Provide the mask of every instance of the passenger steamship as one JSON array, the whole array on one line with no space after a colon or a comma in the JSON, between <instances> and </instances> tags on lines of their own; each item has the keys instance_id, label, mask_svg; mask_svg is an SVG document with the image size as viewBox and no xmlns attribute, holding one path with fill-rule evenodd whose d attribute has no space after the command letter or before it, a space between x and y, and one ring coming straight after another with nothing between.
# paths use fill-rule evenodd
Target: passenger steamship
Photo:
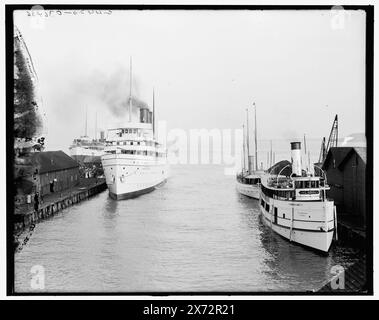
<instances>
[{"instance_id":1,"label":"passenger steamship","mask_svg":"<svg viewBox=\"0 0 379 320\"><path fill-rule=\"evenodd\" d=\"M164 183L168 176L168 170L167 153L166 148L155 139L154 93L153 96L153 113L146 107L141 108L133 107L133 100L130 93L129 102L129 122L124 123L114 128L108 130L104 152L101 159L105 177L109 192L110 197L117 200L131 198L152 191L158 186Z\"/></svg>"},{"instance_id":2,"label":"passenger steamship","mask_svg":"<svg viewBox=\"0 0 379 320\"><path fill-rule=\"evenodd\" d=\"M71 157L80 163L100 163L103 152L105 146L104 131L100 131L100 139L97 138L97 116L96 114L95 136L95 140L88 136L87 127L87 111L86 111L85 134L79 138L74 139L72 143L69 148Z\"/></svg>"},{"instance_id":3,"label":"passenger steamship","mask_svg":"<svg viewBox=\"0 0 379 320\"><path fill-rule=\"evenodd\" d=\"M262 182L260 196L260 209L264 222L277 233L289 240L302 245L325 252L328 252L331 245L337 224L336 210L333 201L328 199L326 191L330 189L327 183L325 172L323 177L315 176L309 173L305 174L301 165L301 142L291 142L292 166L292 173L288 176L279 173L275 176L268 173L262 176Z\"/></svg>"}]
</instances>

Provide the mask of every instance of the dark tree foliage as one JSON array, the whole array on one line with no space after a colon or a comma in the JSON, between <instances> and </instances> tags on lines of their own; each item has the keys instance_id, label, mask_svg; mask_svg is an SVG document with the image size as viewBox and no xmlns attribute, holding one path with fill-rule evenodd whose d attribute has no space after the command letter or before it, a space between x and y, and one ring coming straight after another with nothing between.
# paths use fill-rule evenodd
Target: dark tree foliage
<instances>
[{"instance_id":1,"label":"dark tree foliage","mask_svg":"<svg viewBox=\"0 0 379 320\"><path fill-rule=\"evenodd\" d=\"M22 39L19 35L14 38L14 102L13 106L14 110L14 127L15 145L14 154L15 158L14 171L14 183L16 191L15 196L23 196L27 194L31 194L35 190L34 181L28 180L33 177L37 165L31 161L31 152L33 148L44 145L32 140L35 139L39 129L42 125L38 112L38 106L36 96L36 86L33 78L34 72L28 63L31 59L25 45L21 43ZM16 210L20 204L24 203L25 199L20 202L16 202Z\"/></svg>"},{"instance_id":2,"label":"dark tree foliage","mask_svg":"<svg viewBox=\"0 0 379 320\"><path fill-rule=\"evenodd\" d=\"M24 53L20 48L18 41L16 39L15 44L15 50L14 54L15 62L14 96L14 111L15 115L14 126L14 131L15 137L30 139L36 135L37 129L41 124L36 112L36 108L38 107L35 97L35 87L25 59Z\"/></svg>"}]
</instances>

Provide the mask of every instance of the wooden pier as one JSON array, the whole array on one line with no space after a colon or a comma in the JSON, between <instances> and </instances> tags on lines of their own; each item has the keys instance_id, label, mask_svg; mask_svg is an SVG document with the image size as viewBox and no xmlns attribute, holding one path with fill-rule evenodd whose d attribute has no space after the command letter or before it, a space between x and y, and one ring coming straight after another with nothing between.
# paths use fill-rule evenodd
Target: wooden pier
<instances>
[{"instance_id":1,"label":"wooden pier","mask_svg":"<svg viewBox=\"0 0 379 320\"><path fill-rule=\"evenodd\" d=\"M78 187L74 189L65 190L64 192L58 192L46 198L42 204L40 205L38 210L34 210L32 206L20 208L21 210L16 211L14 217L14 233L20 233L28 227L52 216L64 209L89 198L105 190L107 187L104 179L99 179L99 180L91 183L87 183L87 185Z\"/></svg>"},{"instance_id":2,"label":"wooden pier","mask_svg":"<svg viewBox=\"0 0 379 320\"><path fill-rule=\"evenodd\" d=\"M366 230L364 222L360 219L355 216L350 215L338 214L338 237L340 241L348 243L353 247L360 248L364 249L366 245Z\"/></svg>"},{"instance_id":3,"label":"wooden pier","mask_svg":"<svg viewBox=\"0 0 379 320\"><path fill-rule=\"evenodd\" d=\"M363 254L362 258L342 272L333 276L330 280L319 289L314 292L325 294L348 293L360 294L359 293L363 294L367 293L367 280L366 273L367 275L366 256Z\"/></svg>"}]
</instances>

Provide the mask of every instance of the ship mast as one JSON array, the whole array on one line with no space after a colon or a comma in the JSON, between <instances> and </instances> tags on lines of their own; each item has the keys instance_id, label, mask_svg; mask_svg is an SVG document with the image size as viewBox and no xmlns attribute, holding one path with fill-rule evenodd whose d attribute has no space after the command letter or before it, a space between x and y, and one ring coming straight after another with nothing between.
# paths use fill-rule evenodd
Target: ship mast
<instances>
[{"instance_id":1,"label":"ship mast","mask_svg":"<svg viewBox=\"0 0 379 320\"><path fill-rule=\"evenodd\" d=\"M256 113L256 106L254 101L253 106L254 104L255 116L255 170L258 170L258 166L257 151L257 130Z\"/></svg>"},{"instance_id":2,"label":"ship mast","mask_svg":"<svg viewBox=\"0 0 379 320\"><path fill-rule=\"evenodd\" d=\"M243 162L242 175L246 169L246 162L245 147L245 127L243 123L242 127L243 131Z\"/></svg>"},{"instance_id":3,"label":"ship mast","mask_svg":"<svg viewBox=\"0 0 379 320\"><path fill-rule=\"evenodd\" d=\"M96 109L95 120L95 140L97 140L97 111Z\"/></svg>"},{"instance_id":4,"label":"ship mast","mask_svg":"<svg viewBox=\"0 0 379 320\"><path fill-rule=\"evenodd\" d=\"M155 96L154 87L153 89L153 95L152 99L153 98L152 102L153 108L152 121L153 135L153 139L155 139Z\"/></svg>"},{"instance_id":5,"label":"ship mast","mask_svg":"<svg viewBox=\"0 0 379 320\"><path fill-rule=\"evenodd\" d=\"M85 137L87 137L87 129L88 115L88 106L86 106L86 113L85 128Z\"/></svg>"},{"instance_id":6,"label":"ship mast","mask_svg":"<svg viewBox=\"0 0 379 320\"><path fill-rule=\"evenodd\" d=\"M273 165L273 155L272 144L272 140L270 140L270 167L274 166Z\"/></svg>"},{"instance_id":7,"label":"ship mast","mask_svg":"<svg viewBox=\"0 0 379 320\"><path fill-rule=\"evenodd\" d=\"M249 117L248 108L246 108L246 117L247 115L246 124L246 129L247 133L246 135L247 151L248 167L248 171L250 175L251 173L250 162L249 155L250 157L249 142L249 122L248 115Z\"/></svg>"},{"instance_id":8,"label":"ship mast","mask_svg":"<svg viewBox=\"0 0 379 320\"><path fill-rule=\"evenodd\" d=\"M304 153L307 154L306 140L306 136L304 133Z\"/></svg>"},{"instance_id":9,"label":"ship mast","mask_svg":"<svg viewBox=\"0 0 379 320\"><path fill-rule=\"evenodd\" d=\"M129 105L129 122L131 122L132 106L132 57L130 57L130 88Z\"/></svg>"},{"instance_id":10,"label":"ship mast","mask_svg":"<svg viewBox=\"0 0 379 320\"><path fill-rule=\"evenodd\" d=\"M304 133L304 158L306 158L307 154L306 140L306 136ZM311 168L307 168L308 173L310 169ZM306 162L306 160L303 161Z\"/></svg>"}]
</instances>

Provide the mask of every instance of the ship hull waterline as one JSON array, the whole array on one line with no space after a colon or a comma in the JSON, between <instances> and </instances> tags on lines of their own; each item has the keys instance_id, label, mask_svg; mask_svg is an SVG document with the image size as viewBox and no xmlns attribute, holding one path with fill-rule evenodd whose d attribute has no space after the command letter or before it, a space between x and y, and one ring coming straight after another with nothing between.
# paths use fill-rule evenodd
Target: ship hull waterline
<instances>
[{"instance_id":1,"label":"ship hull waterline","mask_svg":"<svg viewBox=\"0 0 379 320\"><path fill-rule=\"evenodd\" d=\"M260 188L258 185L244 184L237 181L236 182L236 190L241 194L248 197L259 200L260 196Z\"/></svg>"},{"instance_id":2,"label":"ship hull waterline","mask_svg":"<svg viewBox=\"0 0 379 320\"><path fill-rule=\"evenodd\" d=\"M114 199L115 200L123 200L132 199L151 192L163 185L167 182L167 179L164 179L163 181L154 186L145 188L143 189L125 193L119 194L118 194L111 192L108 188L110 198Z\"/></svg>"},{"instance_id":3,"label":"ship hull waterline","mask_svg":"<svg viewBox=\"0 0 379 320\"><path fill-rule=\"evenodd\" d=\"M298 220L294 220L297 225L291 227L291 220L287 218L287 225L283 225L282 222L276 221L284 218L276 217L270 212L266 211L265 207L260 204L260 212L263 223L269 228L282 237L291 242L313 250L323 254L328 254L330 248L334 237L335 227L335 222L331 216L325 223L320 222L307 222ZM315 228L314 224L323 224L324 228ZM313 225L312 228L307 224Z\"/></svg>"},{"instance_id":4,"label":"ship hull waterline","mask_svg":"<svg viewBox=\"0 0 379 320\"><path fill-rule=\"evenodd\" d=\"M169 167L165 160L158 161L152 157L149 159L141 159L137 157L131 157L126 155L118 154L115 155L110 154L102 156L102 164L107 185L110 197L117 200L130 199L145 194L154 190L161 185L165 183L169 175Z\"/></svg>"}]
</instances>

